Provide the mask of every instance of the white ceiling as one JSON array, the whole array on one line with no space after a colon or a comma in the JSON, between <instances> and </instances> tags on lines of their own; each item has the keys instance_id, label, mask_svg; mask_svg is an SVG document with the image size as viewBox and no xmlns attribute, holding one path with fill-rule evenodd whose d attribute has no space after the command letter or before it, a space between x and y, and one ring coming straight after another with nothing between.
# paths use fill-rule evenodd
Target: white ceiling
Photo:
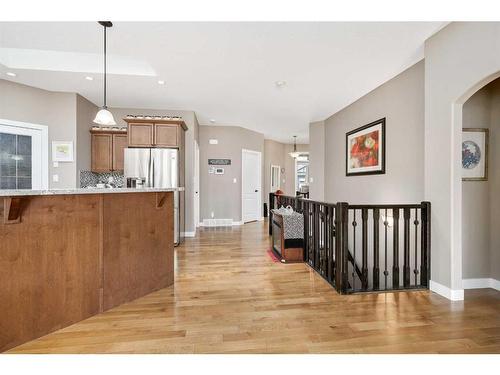
<instances>
[{"instance_id":1,"label":"white ceiling","mask_svg":"<svg viewBox=\"0 0 500 375\"><path fill-rule=\"evenodd\" d=\"M260 132L269 138L288 143L292 143L292 135L298 135L299 142L308 142L308 122L325 119L423 58L423 42L444 25L438 22L406 22L256 23L235 23L115 22L108 34L108 107L195 110L201 125L211 125L210 120L215 118L215 125L237 125ZM48 22L12 23L4 22L0 24L0 78L50 90L77 92L98 105L102 105L102 28L95 22L74 23ZM281 80L287 83L284 88L277 88L275 82ZM14 71L18 77L5 76L6 71ZM158 85L157 80L165 80L165 85ZM93 81L86 80L85 75L94 77Z\"/></svg>"}]
</instances>

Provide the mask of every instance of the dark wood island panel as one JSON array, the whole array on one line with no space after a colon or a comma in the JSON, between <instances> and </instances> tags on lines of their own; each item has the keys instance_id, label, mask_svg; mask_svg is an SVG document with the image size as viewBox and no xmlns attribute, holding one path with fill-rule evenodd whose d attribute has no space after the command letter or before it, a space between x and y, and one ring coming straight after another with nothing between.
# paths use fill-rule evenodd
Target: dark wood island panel
<instances>
[{"instance_id":1,"label":"dark wood island panel","mask_svg":"<svg viewBox=\"0 0 500 375\"><path fill-rule=\"evenodd\" d=\"M10 197L0 197L0 352L87 318L110 308L173 284L173 192L124 193L21 196L21 216L19 222L8 220L8 210L4 208L10 204Z\"/></svg>"}]
</instances>

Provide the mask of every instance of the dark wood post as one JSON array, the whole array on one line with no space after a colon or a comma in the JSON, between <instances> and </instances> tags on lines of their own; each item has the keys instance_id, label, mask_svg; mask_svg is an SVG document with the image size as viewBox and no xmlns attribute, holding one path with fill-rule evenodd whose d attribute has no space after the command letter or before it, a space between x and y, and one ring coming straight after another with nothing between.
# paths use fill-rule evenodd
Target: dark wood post
<instances>
[{"instance_id":1,"label":"dark wood post","mask_svg":"<svg viewBox=\"0 0 500 375\"><path fill-rule=\"evenodd\" d=\"M335 223L336 227L335 248L335 265L336 269L335 274L335 285L336 289L339 293L344 294L347 292L348 280L348 246L347 242L348 238L348 203L344 202L337 202L335 210Z\"/></svg>"},{"instance_id":2,"label":"dark wood post","mask_svg":"<svg viewBox=\"0 0 500 375\"><path fill-rule=\"evenodd\" d=\"M431 242L431 203L427 201L423 201L421 204L421 219L422 223L421 232L421 255L420 278L420 285L429 288L430 270Z\"/></svg>"},{"instance_id":3,"label":"dark wood post","mask_svg":"<svg viewBox=\"0 0 500 375\"><path fill-rule=\"evenodd\" d=\"M269 213L269 218L268 227L269 235L272 235L272 210L274 207L275 194L273 193L269 193L269 209L268 207Z\"/></svg>"}]
</instances>

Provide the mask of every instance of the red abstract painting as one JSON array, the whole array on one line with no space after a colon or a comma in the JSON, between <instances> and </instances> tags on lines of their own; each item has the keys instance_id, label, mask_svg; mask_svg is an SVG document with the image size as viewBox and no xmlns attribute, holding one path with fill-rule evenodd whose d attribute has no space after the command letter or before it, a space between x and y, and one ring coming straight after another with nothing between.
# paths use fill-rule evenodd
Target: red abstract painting
<instances>
[{"instance_id":1,"label":"red abstract painting","mask_svg":"<svg viewBox=\"0 0 500 375\"><path fill-rule=\"evenodd\" d=\"M351 168L371 167L379 165L380 130L376 130L376 131L356 137L351 140L350 155Z\"/></svg>"}]
</instances>

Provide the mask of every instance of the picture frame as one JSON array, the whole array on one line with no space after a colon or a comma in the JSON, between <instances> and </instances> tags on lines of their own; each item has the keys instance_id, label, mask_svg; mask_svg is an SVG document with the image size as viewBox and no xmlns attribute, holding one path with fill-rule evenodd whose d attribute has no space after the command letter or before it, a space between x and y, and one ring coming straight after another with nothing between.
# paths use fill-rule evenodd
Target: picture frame
<instances>
[{"instance_id":1,"label":"picture frame","mask_svg":"<svg viewBox=\"0 0 500 375\"><path fill-rule=\"evenodd\" d=\"M52 141L52 162L74 162L74 154L73 141Z\"/></svg>"},{"instance_id":2,"label":"picture frame","mask_svg":"<svg viewBox=\"0 0 500 375\"><path fill-rule=\"evenodd\" d=\"M377 174L385 174L386 144L386 134L385 130L386 118L384 117L346 133L346 147L345 151L346 163L346 176L372 175Z\"/></svg>"},{"instance_id":3,"label":"picture frame","mask_svg":"<svg viewBox=\"0 0 500 375\"><path fill-rule=\"evenodd\" d=\"M489 143L489 129L485 128L462 128L462 181L488 181L488 176Z\"/></svg>"}]
</instances>

